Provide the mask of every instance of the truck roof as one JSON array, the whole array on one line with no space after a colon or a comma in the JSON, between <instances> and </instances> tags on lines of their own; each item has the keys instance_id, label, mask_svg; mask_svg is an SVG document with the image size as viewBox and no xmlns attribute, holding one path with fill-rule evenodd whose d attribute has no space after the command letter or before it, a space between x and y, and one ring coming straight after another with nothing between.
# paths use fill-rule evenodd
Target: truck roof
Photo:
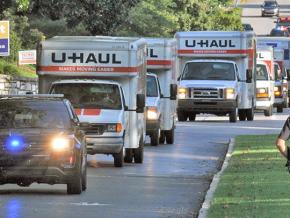
<instances>
[{"instance_id":1,"label":"truck roof","mask_svg":"<svg viewBox=\"0 0 290 218\"><path fill-rule=\"evenodd\" d=\"M255 33L252 31L189 31L185 32L178 32L175 34L175 38L192 37L193 35L196 37L204 37L202 36L209 37L213 37L213 38L217 36L219 37L223 36L230 37L238 37L245 36L243 37L255 36Z\"/></svg>"},{"instance_id":2,"label":"truck roof","mask_svg":"<svg viewBox=\"0 0 290 218\"><path fill-rule=\"evenodd\" d=\"M220 62L227 63L231 63L235 64L237 62L229 60L217 59L194 59L196 60L191 60L186 62L186 63L191 62Z\"/></svg>"},{"instance_id":3,"label":"truck roof","mask_svg":"<svg viewBox=\"0 0 290 218\"><path fill-rule=\"evenodd\" d=\"M42 48L47 49L59 49L66 50L75 49L84 50L103 49L126 50L137 50L141 47L145 47L146 43L145 39L141 38L131 37L122 37L102 36L56 36L41 42Z\"/></svg>"},{"instance_id":4,"label":"truck roof","mask_svg":"<svg viewBox=\"0 0 290 218\"><path fill-rule=\"evenodd\" d=\"M120 84L118 82L110 80L106 80L90 79L65 79L61 80L58 80L52 83L53 84L62 84L79 83L87 83L104 84L110 84L117 85L119 86Z\"/></svg>"},{"instance_id":5,"label":"truck roof","mask_svg":"<svg viewBox=\"0 0 290 218\"><path fill-rule=\"evenodd\" d=\"M148 37L144 38L146 41L149 47L150 46L167 46L165 47L175 46L176 44L176 39L170 38L157 38Z\"/></svg>"}]
</instances>

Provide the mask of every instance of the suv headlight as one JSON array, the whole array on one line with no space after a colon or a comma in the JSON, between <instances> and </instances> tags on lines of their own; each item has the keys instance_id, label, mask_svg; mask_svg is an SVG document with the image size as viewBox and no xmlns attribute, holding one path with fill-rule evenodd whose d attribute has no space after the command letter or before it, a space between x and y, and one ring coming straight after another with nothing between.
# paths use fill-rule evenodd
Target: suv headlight
<instances>
[{"instance_id":1,"label":"suv headlight","mask_svg":"<svg viewBox=\"0 0 290 218\"><path fill-rule=\"evenodd\" d=\"M281 86L275 86L274 90L275 96L276 97L280 97L282 95Z\"/></svg>"},{"instance_id":2,"label":"suv headlight","mask_svg":"<svg viewBox=\"0 0 290 218\"><path fill-rule=\"evenodd\" d=\"M158 112L156 107L148 107L147 110L147 119L150 120L157 120L158 118Z\"/></svg>"},{"instance_id":3,"label":"suv headlight","mask_svg":"<svg viewBox=\"0 0 290 218\"><path fill-rule=\"evenodd\" d=\"M61 152L69 150L69 149L71 146L71 139L68 138L64 136L57 136L53 138L51 142L51 147L53 151L57 152Z\"/></svg>"},{"instance_id":4,"label":"suv headlight","mask_svg":"<svg viewBox=\"0 0 290 218\"><path fill-rule=\"evenodd\" d=\"M257 88L256 91L256 97L259 98L266 98L271 97L269 95L268 88Z\"/></svg>"},{"instance_id":5,"label":"suv headlight","mask_svg":"<svg viewBox=\"0 0 290 218\"><path fill-rule=\"evenodd\" d=\"M178 90L178 98L181 99L185 99L188 95L188 89L183 87L180 87Z\"/></svg>"},{"instance_id":6,"label":"suv headlight","mask_svg":"<svg viewBox=\"0 0 290 218\"><path fill-rule=\"evenodd\" d=\"M235 99L235 89L233 88L226 88L225 92L226 96L226 99Z\"/></svg>"}]
</instances>

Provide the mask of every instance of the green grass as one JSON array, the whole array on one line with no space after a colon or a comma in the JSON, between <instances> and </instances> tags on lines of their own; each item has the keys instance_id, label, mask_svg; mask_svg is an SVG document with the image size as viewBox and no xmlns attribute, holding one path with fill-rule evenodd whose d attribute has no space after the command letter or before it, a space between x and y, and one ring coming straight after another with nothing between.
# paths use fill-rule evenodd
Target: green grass
<instances>
[{"instance_id":1,"label":"green grass","mask_svg":"<svg viewBox=\"0 0 290 218\"><path fill-rule=\"evenodd\" d=\"M209 210L208 217L213 218L226 217L230 218L235 217L239 218L244 217L263 217L280 218L290 217L290 175L284 166L286 162L281 156L276 148L275 143L276 135L261 135L259 136L240 136L236 138L236 142L233 154L230 160L228 167L224 172L219 183Z\"/></svg>"},{"instance_id":2,"label":"green grass","mask_svg":"<svg viewBox=\"0 0 290 218\"><path fill-rule=\"evenodd\" d=\"M2 61L0 58L0 74L4 74L13 76L17 76L31 78L35 78L37 77L35 68L32 66L28 65L24 65L18 66L15 64L6 62L6 61L2 59Z\"/></svg>"}]
</instances>

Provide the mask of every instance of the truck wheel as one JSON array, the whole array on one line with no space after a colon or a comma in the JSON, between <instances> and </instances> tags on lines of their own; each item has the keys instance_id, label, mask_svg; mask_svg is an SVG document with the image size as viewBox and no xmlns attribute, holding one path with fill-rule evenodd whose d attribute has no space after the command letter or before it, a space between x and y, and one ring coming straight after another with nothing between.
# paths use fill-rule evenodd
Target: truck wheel
<instances>
[{"instance_id":1,"label":"truck wheel","mask_svg":"<svg viewBox=\"0 0 290 218\"><path fill-rule=\"evenodd\" d=\"M273 106L271 106L266 110L264 110L264 116L272 116L273 114Z\"/></svg>"},{"instance_id":2,"label":"truck wheel","mask_svg":"<svg viewBox=\"0 0 290 218\"><path fill-rule=\"evenodd\" d=\"M173 144L174 142L174 128L170 129L172 130L166 131L165 136L166 136L166 140L167 144Z\"/></svg>"},{"instance_id":3,"label":"truck wheel","mask_svg":"<svg viewBox=\"0 0 290 218\"><path fill-rule=\"evenodd\" d=\"M122 148L119 153L113 154L114 160L114 166L117 167L123 167L124 158L123 155L123 148Z\"/></svg>"},{"instance_id":4,"label":"truck wheel","mask_svg":"<svg viewBox=\"0 0 290 218\"><path fill-rule=\"evenodd\" d=\"M186 112L177 112L178 121L182 121L180 122L186 121L188 117Z\"/></svg>"},{"instance_id":5,"label":"truck wheel","mask_svg":"<svg viewBox=\"0 0 290 218\"><path fill-rule=\"evenodd\" d=\"M67 193L70 194L80 194L82 191L82 173L80 172L78 172L77 175L70 179L70 180L67 184ZM81 171L81 167L79 167L79 171Z\"/></svg>"},{"instance_id":6,"label":"truck wheel","mask_svg":"<svg viewBox=\"0 0 290 218\"><path fill-rule=\"evenodd\" d=\"M281 105L277 106L277 111L278 113L282 113L283 111L283 107L284 106Z\"/></svg>"},{"instance_id":7,"label":"truck wheel","mask_svg":"<svg viewBox=\"0 0 290 218\"><path fill-rule=\"evenodd\" d=\"M133 149L129 148L127 148L125 149L125 153L124 162L127 163L132 163L133 159Z\"/></svg>"},{"instance_id":8,"label":"truck wheel","mask_svg":"<svg viewBox=\"0 0 290 218\"><path fill-rule=\"evenodd\" d=\"M248 121L253 121L254 119L254 108L253 107L251 108L246 110L246 116Z\"/></svg>"},{"instance_id":9,"label":"truck wheel","mask_svg":"<svg viewBox=\"0 0 290 218\"><path fill-rule=\"evenodd\" d=\"M159 143L160 133L160 129L159 129L155 131L150 135L151 142L151 146L157 146Z\"/></svg>"},{"instance_id":10,"label":"truck wheel","mask_svg":"<svg viewBox=\"0 0 290 218\"><path fill-rule=\"evenodd\" d=\"M160 144L164 144L165 142L165 131L161 131L160 134L159 142Z\"/></svg>"},{"instance_id":11,"label":"truck wheel","mask_svg":"<svg viewBox=\"0 0 290 218\"><path fill-rule=\"evenodd\" d=\"M188 115L189 119L189 121L195 121L196 117L196 114L192 113Z\"/></svg>"},{"instance_id":12,"label":"truck wheel","mask_svg":"<svg viewBox=\"0 0 290 218\"><path fill-rule=\"evenodd\" d=\"M240 122L241 121L245 121L246 119L246 111L244 110L239 110L238 113Z\"/></svg>"},{"instance_id":13,"label":"truck wheel","mask_svg":"<svg viewBox=\"0 0 290 218\"><path fill-rule=\"evenodd\" d=\"M234 110L229 113L229 121L232 122L236 122L237 120L237 108L234 109Z\"/></svg>"},{"instance_id":14,"label":"truck wheel","mask_svg":"<svg viewBox=\"0 0 290 218\"><path fill-rule=\"evenodd\" d=\"M87 164L87 159L85 156L85 164L82 175L82 191L85 191L87 188L87 169L86 162Z\"/></svg>"},{"instance_id":15,"label":"truck wheel","mask_svg":"<svg viewBox=\"0 0 290 218\"><path fill-rule=\"evenodd\" d=\"M137 163L143 163L143 157L144 149L144 145L143 138L141 138L139 143L139 147L135 149L134 150L134 162Z\"/></svg>"}]
</instances>

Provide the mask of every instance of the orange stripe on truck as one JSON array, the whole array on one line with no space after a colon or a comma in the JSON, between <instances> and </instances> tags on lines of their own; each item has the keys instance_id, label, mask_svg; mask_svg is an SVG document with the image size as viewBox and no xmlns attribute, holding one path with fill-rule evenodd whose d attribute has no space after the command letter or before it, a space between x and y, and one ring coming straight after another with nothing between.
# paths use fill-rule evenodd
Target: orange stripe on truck
<instances>
[{"instance_id":1,"label":"orange stripe on truck","mask_svg":"<svg viewBox=\"0 0 290 218\"><path fill-rule=\"evenodd\" d=\"M101 109L74 109L75 113L79 116L80 115L100 115L101 111Z\"/></svg>"},{"instance_id":2,"label":"orange stripe on truck","mask_svg":"<svg viewBox=\"0 0 290 218\"><path fill-rule=\"evenodd\" d=\"M172 65L172 61L170 60L147 60L147 65Z\"/></svg>"},{"instance_id":3,"label":"orange stripe on truck","mask_svg":"<svg viewBox=\"0 0 290 218\"><path fill-rule=\"evenodd\" d=\"M253 49L237 50L204 50L206 49L200 50L192 50L184 49L180 49L179 51L178 49L178 54L249 54L252 50Z\"/></svg>"},{"instance_id":4,"label":"orange stripe on truck","mask_svg":"<svg viewBox=\"0 0 290 218\"><path fill-rule=\"evenodd\" d=\"M139 72L141 66L139 67L117 67L99 66L40 66L38 69L38 71L54 72L109 72L107 73L116 72L128 72L132 73Z\"/></svg>"}]
</instances>

